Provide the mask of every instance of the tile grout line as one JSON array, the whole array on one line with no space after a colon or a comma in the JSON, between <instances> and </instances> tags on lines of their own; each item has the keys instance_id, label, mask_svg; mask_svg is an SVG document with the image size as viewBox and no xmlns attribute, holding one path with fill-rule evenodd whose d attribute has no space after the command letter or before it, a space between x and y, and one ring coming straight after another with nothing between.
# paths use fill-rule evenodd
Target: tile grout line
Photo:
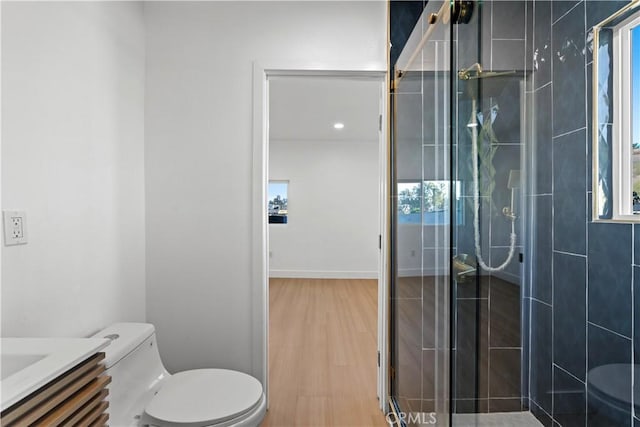
<instances>
[{"instance_id":1,"label":"tile grout line","mask_svg":"<svg viewBox=\"0 0 640 427\"><path fill-rule=\"evenodd\" d=\"M572 7L560 17L557 20L553 21L553 12L551 17L550 17L552 21L552 25L554 25L556 24L570 13L577 7L581 4L583 0L580 0Z\"/></svg>"},{"instance_id":2,"label":"tile grout line","mask_svg":"<svg viewBox=\"0 0 640 427\"><path fill-rule=\"evenodd\" d=\"M588 256L586 255L569 252L557 250L553 250L553 253L561 254L569 256L584 258L588 258Z\"/></svg>"},{"instance_id":3,"label":"tile grout line","mask_svg":"<svg viewBox=\"0 0 640 427\"><path fill-rule=\"evenodd\" d=\"M532 92L533 93L540 91L548 86L550 86L552 82L551 78L548 82L543 85L539 87L535 88L534 89ZM534 86L535 84L535 78L534 80Z\"/></svg>"},{"instance_id":4,"label":"tile grout line","mask_svg":"<svg viewBox=\"0 0 640 427\"><path fill-rule=\"evenodd\" d=\"M555 363L553 365L560 370L569 375L573 378L578 381L582 384L585 385L585 381L584 381L580 379L569 371L560 365L556 363Z\"/></svg>"},{"instance_id":5,"label":"tile grout line","mask_svg":"<svg viewBox=\"0 0 640 427\"><path fill-rule=\"evenodd\" d=\"M493 70L494 56L494 2L490 1L490 43L489 47L490 51L490 66ZM491 276L490 273L487 277L488 281L489 281L487 295L487 337L488 345L490 345L491 341ZM486 364L487 368L486 394L490 399L491 381L491 354L489 350L487 350L487 360ZM492 220L489 215L488 228L488 243L489 261L491 261L493 253L491 245L493 239L492 230ZM491 196L488 203L490 212L493 204L493 199ZM480 282L480 295L482 295L482 279ZM488 401L487 406L487 410L490 411L490 404ZM476 357L479 359L481 355L477 354ZM476 159L471 159L475 162L479 161ZM481 312L478 318L481 319Z\"/></svg>"},{"instance_id":6,"label":"tile grout line","mask_svg":"<svg viewBox=\"0 0 640 427\"><path fill-rule=\"evenodd\" d=\"M632 342L632 338L629 337L618 332L612 330L596 323L589 321L588 320L588 325L590 325L613 334L621 338L625 339Z\"/></svg>"},{"instance_id":7,"label":"tile grout line","mask_svg":"<svg viewBox=\"0 0 640 427\"><path fill-rule=\"evenodd\" d=\"M531 297L533 294L533 255L529 253L529 281L528 328L528 344L527 349L528 353L527 392L527 403L530 411L532 398L531 391L531 364L532 316L532 301ZM532 19L531 38L530 42L532 47L532 54L535 50L535 41L536 1L532 0ZM533 91L530 96L532 97L530 104L531 108L531 122L535 117L535 86L536 80L534 73L531 78ZM534 123L531 123L530 128L526 132L531 139L528 149L531 149L534 139ZM529 230L531 235L533 225L533 221L530 217L529 222ZM533 161L532 151L529 162ZM531 191L532 184L530 181L529 187ZM525 39L529 33L526 31ZM530 205L530 207L533 203L533 198Z\"/></svg>"},{"instance_id":8,"label":"tile grout line","mask_svg":"<svg viewBox=\"0 0 640 427\"><path fill-rule=\"evenodd\" d=\"M579 131L587 130L587 126L582 126L582 127L574 129L570 131L565 132L561 134L553 136L552 137L553 140L562 138L566 136L572 135L573 134L581 132Z\"/></svg>"},{"instance_id":9,"label":"tile grout line","mask_svg":"<svg viewBox=\"0 0 640 427\"><path fill-rule=\"evenodd\" d=\"M635 294L634 290L635 284L635 269L633 265L635 261L635 224L630 227L632 231L631 246L632 261L631 272L631 302L632 306L631 315L631 330L632 328L631 336L632 340L631 345L631 425L634 425L635 409L635 395L634 391L636 386L635 383L635 358L634 354L635 350L635 333L636 335L635 326Z\"/></svg>"},{"instance_id":10,"label":"tile grout line","mask_svg":"<svg viewBox=\"0 0 640 427\"><path fill-rule=\"evenodd\" d=\"M545 302L535 297L531 296L530 295L530 299L535 302L542 304L550 308L552 308L552 304Z\"/></svg>"},{"instance_id":11,"label":"tile grout line","mask_svg":"<svg viewBox=\"0 0 640 427\"><path fill-rule=\"evenodd\" d=\"M585 357L584 402L585 424L588 424L587 416L588 410L588 386L589 350L588 352L589 344L588 323L589 313L589 260L588 256L589 252L589 229L588 225L589 211L589 193L587 191L585 205L587 210L586 214L585 235L585 251L587 255L585 259L585 313L584 317L585 323L585 342L584 347ZM584 102L585 108L585 130L587 126L589 114L588 107L588 92L587 87L588 83L587 63L586 54L584 59L585 65L584 70L585 92L585 98ZM589 189L589 185L588 181L589 171L588 157L589 149L588 130L585 135L586 141L585 147L586 159L585 181L587 185L587 190ZM587 13L586 2L584 8L584 20L585 48L587 48L586 43Z\"/></svg>"},{"instance_id":12,"label":"tile grout line","mask_svg":"<svg viewBox=\"0 0 640 427\"><path fill-rule=\"evenodd\" d=\"M555 69L554 65L553 54L550 62L551 70L551 74L550 78L551 84L551 145L551 170L552 214L551 247L552 251L551 256L551 344L551 390L554 391L554 377L553 366L555 354L554 337L555 339L554 320L554 305L555 283L555 263L553 254L555 249L555 176L554 172L555 160L555 146L553 137L555 126L555 113L554 90L556 85L554 83L554 73ZM553 9L553 2L550 3L550 17L551 23L549 27L551 52L553 52L554 40ZM553 417L554 411L554 395L552 392L551 399L551 413L550 417L552 421L555 421Z\"/></svg>"}]
</instances>

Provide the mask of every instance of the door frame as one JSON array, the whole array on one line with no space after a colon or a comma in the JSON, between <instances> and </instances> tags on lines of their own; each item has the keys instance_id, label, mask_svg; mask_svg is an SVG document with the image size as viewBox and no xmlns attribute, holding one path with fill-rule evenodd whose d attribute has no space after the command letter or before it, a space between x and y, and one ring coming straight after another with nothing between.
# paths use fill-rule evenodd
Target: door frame
<instances>
[{"instance_id":1,"label":"door frame","mask_svg":"<svg viewBox=\"0 0 640 427\"><path fill-rule=\"evenodd\" d=\"M268 344L269 322L268 254L268 221L266 208L269 171L269 139L268 135L269 103L269 78L279 76L305 76L346 77L380 81L380 108L381 120L379 132L379 185L380 251L378 273L378 333L377 342L379 357L377 392L381 410L386 413L388 409L389 319L389 204L388 197L390 140L388 134L388 74L386 70L346 66L342 64L331 64L315 65L287 62L266 63L262 62L253 62L253 130L252 199L251 232L252 240L251 255L252 259L251 314L252 374L262 382L268 404L269 400L268 364L269 358Z\"/></svg>"}]
</instances>

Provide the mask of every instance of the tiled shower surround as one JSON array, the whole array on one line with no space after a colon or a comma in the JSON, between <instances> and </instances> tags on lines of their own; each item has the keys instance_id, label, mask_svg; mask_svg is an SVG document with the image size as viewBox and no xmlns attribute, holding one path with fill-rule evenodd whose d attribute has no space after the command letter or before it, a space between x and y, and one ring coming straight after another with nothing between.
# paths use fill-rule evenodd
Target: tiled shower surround
<instances>
[{"instance_id":1,"label":"tiled shower surround","mask_svg":"<svg viewBox=\"0 0 640 427\"><path fill-rule=\"evenodd\" d=\"M500 93L501 120L514 120L519 123L503 127L499 138L496 189L504 187L509 169L523 168L523 220L519 225L518 249L522 252L524 264L513 262L504 274L483 277L477 282L457 283L455 304L450 305L457 325L451 336L454 342L453 412L530 410L545 426L640 426L640 369L635 369L635 382L630 375L613 375L612 382L620 391L617 411L601 401L593 382L596 368L611 364L640 365L640 225L591 222L592 135L591 108L592 48L589 44L591 27L628 3L624 1L526 1L485 1L483 7L492 18L483 20L482 48L479 59L494 70L523 69L520 85ZM398 372L398 389L406 409L428 411L433 403L433 358L428 345L434 310L430 273L399 279L400 296L393 301L403 314L398 328L407 356ZM423 139L426 126L412 140L395 141L415 149L408 170L418 179L429 179L425 172L437 167L443 154L430 157L429 142ZM504 259L506 230L498 224L499 218L485 219L481 233L483 251L494 265ZM469 207L453 233L454 253L474 253ZM455 155L453 176L469 185L471 181L469 171L461 167L469 158L467 135L461 134L451 148ZM457 36L457 69L467 65L478 45L459 28ZM429 124L429 114L417 95L408 115L397 120L419 120ZM429 99L438 88L416 85L413 93ZM494 202L500 208L508 192L497 192ZM459 133L470 112L460 111ZM422 241L419 255L429 260L427 247ZM629 402L635 393L636 417ZM470 354L460 356L461 349Z\"/></svg>"},{"instance_id":2,"label":"tiled shower surround","mask_svg":"<svg viewBox=\"0 0 640 427\"><path fill-rule=\"evenodd\" d=\"M525 306L530 306L530 401L532 413L546 425L581 426L621 426L640 425L640 420L632 418L631 404L618 402L622 411L612 411L600 401L594 387L590 383L590 373L600 366L619 363L629 366L640 361L639 319L640 315L640 228L636 225L591 222L591 134L591 93L592 61L589 35L591 28L625 5L625 1L535 1L527 3L529 28L528 35L532 73L528 74L526 95L531 108L527 152L531 174L528 197L530 248L527 252L527 281ZM621 395L631 402L632 388L631 374L610 378L619 388ZM640 382L636 379L636 396Z\"/></svg>"}]
</instances>

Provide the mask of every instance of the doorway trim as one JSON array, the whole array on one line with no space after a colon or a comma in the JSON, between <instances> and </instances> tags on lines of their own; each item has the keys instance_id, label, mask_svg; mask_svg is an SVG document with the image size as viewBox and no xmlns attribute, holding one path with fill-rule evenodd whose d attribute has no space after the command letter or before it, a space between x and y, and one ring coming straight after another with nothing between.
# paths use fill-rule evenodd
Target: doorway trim
<instances>
[{"instance_id":1,"label":"doorway trim","mask_svg":"<svg viewBox=\"0 0 640 427\"><path fill-rule=\"evenodd\" d=\"M268 106L269 94L268 78L279 76L304 76L349 77L379 81L381 89L380 100L381 128L379 132L380 143L379 180L380 249L378 279L378 331L377 344L379 353L378 382L377 392L381 410L386 412L388 408L389 318L389 245L388 232L389 228L388 195L390 142L388 135L388 71L374 68L369 69L341 64L312 65L284 61L271 63L253 62L253 131L252 135L253 149L252 177L251 250L252 263L251 310L251 352L252 374L262 382L268 404L269 400L268 366L269 356L268 348L269 316L268 260L268 221L266 208L269 169Z\"/></svg>"}]
</instances>

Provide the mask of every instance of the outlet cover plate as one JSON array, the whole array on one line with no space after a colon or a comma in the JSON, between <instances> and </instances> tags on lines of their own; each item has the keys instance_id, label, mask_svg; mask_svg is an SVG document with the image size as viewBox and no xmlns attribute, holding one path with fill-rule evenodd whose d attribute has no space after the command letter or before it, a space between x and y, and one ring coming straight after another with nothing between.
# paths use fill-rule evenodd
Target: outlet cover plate
<instances>
[{"instance_id":1,"label":"outlet cover plate","mask_svg":"<svg viewBox=\"0 0 640 427\"><path fill-rule=\"evenodd\" d=\"M5 246L25 244L28 242L26 216L26 211L8 210L3 211L4 235Z\"/></svg>"}]
</instances>

